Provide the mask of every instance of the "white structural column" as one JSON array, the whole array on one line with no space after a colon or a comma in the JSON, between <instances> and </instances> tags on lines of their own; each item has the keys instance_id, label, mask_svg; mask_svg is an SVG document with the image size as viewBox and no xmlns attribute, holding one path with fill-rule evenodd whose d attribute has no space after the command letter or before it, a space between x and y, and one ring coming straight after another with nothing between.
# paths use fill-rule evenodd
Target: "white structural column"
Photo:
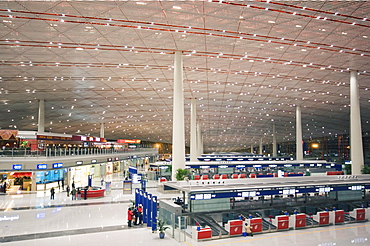
<instances>
[{"instance_id":1,"label":"white structural column","mask_svg":"<svg viewBox=\"0 0 370 246\"><path fill-rule=\"evenodd\" d=\"M262 151L263 145L262 144L263 138L261 137L259 145L259 154L262 155L263 153L263 149Z\"/></svg>"},{"instance_id":2,"label":"white structural column","mask_svg":"<svg viewBox=\"0 0 370 246\"><path fill-rule=\"evenodd\" d=\"M105 138L105 132L104 127L104 123L101 123L100 128L100 138Z\"/></svg>"},{"instance_id":3,"label":"white structural column","mask_svg":"<svg viewBox=\"0 0 370 246\"><path fill-rule=\"evenodd\" d=\"M190 161L192 162L196 162L197 160L197 144L196 119L196 100L197 99L193 98L191 100L191 113L190 138Z\"/></svg>"},{"instance_id":4,"label":"white structural column","mask_svg":"<svg viewBox=\"0 0 370 246\"><path fill-rule=\"evenodd\" d=\"M183 74L182 51L175 51L174 70L174 89L173 112L173 128L172 151L172 180L175 181L176 170L180 168L183 169L185 168L185 142L184 117L184 109L183 86Z\"/></svg>"},{"instance_id":5,"label":"white structural column","mask_svg":"<svg viewBox=\"0 0 370 246\"><path fill-rule=\"evenodd\" d=\"M197 139L197 156L201 156L203 153L203 137L201 132L201 128L200 124L197 124L197 137L196 135Z\"/></svg>"},{"instance_id":6,"label":"white structural column","mask_svg":"<svg viewBox=\"0 0 370 246\"><path fill-rule=\"evenodd\" d=\"M272 131L273 137L273 151L272 156L275 156L273 157L277 156L277 150L276 135L276 126L274 121L273 126L273 133Z\"/></svg>"},{"instance_id":7,"label":"white structural column","mask_svg":"<svg viewBox=\"0 0 370 246\"><path fill-rule=\"evenodd\" d=\"M357 78L357 71L351 71L350 76L350 150L352 165L352 174L355 175L361 174L361 170L363 165L364 165L362 135L361 119L360 106L359 88Z\"/></svg>"},{"instance_id":8,"label":"white structural column","mask_svg":"<svg viewBox=\"0 0 370 246\"><path fill-rule=\"evenodd\" d=\"M45 103L44 99L40 99L39 102L38 120L38 130L39 134L41 132L45 132L45 114L44 101Z\"/></svg>"},{"instance_id":9,"label":"white structural column","mask_svg":"<svg viewBox=\"0 0 370 246\"><path fill-rule=\"evenodd\" d=\"M254 153L254 151L253 146L254 148L253 143L250 148L251 148L250 152L253 153Z\"/></svg>"},{"instance_id":10,"label":"white structural column","mask_svg":"<svg viewBox=\"0 0 370 246\"><path fill-rule=\"evenodd\" d=\"M302 136L302 132L301 113L301 109L299 105L297 105L296 110L296 160L303 160L303 149Z\"/></svg>"}]
</instances>

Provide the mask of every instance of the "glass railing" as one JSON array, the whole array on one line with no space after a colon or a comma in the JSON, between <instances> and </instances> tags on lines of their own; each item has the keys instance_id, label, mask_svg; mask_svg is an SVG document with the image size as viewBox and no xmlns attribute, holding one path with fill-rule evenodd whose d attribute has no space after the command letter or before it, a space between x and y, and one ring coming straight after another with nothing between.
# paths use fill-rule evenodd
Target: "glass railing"
<instances>
[{"instance_id":1,"label":"glass railing","mask_svg":"<svg viewBox=\"0 0 370 246\"><path fill-rule=\"evenodd\" d=\"M12 148L14 149L6 149L0 150L0 157L50 157L71 156L94 155L99 155L116 154L135 153L145 151L154 151L152 150L158 151L154 148L143 148L127 149L129 148L121 149L113 149L91 148L48 148L44 150L33 150L27 149L21 148L23 149Z\"/></svg>"}]
</instances>

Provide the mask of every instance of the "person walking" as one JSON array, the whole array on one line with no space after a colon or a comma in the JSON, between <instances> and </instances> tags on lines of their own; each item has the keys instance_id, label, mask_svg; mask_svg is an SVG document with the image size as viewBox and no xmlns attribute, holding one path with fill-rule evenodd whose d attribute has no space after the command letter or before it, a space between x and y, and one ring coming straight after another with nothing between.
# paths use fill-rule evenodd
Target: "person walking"
<instances>
[{"instance_id":1,"label":"person walking","mask_svg":"<svg viewBox=\"0 0 370 246\"><path fill-rule=\"evenodd\" d=\"M132 209L130 208L128 208L127 217L128 223L128 227L132 227L131 222L132 224L133 214Z\"/></svg>"},{"instance_id":2,"label":"person walking","mask_svg":"<svg viewBox=\"0 0 370 246\"><path fill-rule=\"evenodd\" d=\"M66 190L67 194L67 197L69 197L70 193L70 188L67 184Z\"/></svg>"},{"instance_id":3,"label":"person walking","mask_svg":"<svg viewBox=\"0 0 370 246\"><path fill-rule=\"evenodd\" d=\"M72 200L76 200L76 189L74 188L73 187L71 192L72 198Z\"/></svg>"},{"instance_id":4,"label":"person walking","mask_svg":"<svg viewBox=\"0 0 370 246\"><path fill-rule=\"evenodd\" d=\"M50 191L51 195L50 199L53 200L54 200L55 190L53 186Z\"/></svg>"}]
</instances>

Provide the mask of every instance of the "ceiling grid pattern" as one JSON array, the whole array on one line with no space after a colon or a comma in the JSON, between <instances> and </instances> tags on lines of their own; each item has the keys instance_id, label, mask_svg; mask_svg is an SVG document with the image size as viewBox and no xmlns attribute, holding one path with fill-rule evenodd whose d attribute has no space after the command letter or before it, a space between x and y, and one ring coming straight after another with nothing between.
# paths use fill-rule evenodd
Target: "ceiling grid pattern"
<instances>
[{"instance_id":1,"label":"ceiling grid pattern","mask_svg":"<svg viewBox=\"0 0 370 246\"><path fill-rule=\"evenodd\" d=\"M206 151L229 151L246 150L263 139L264 143L272 143L272 120L276 123L278 142L295 141L295 105L302 105L303 139L333 136L349 133L349 71L358 70L363 132L370 132L368 108L370 103L369 86L369 70L370 4L365 1L208 1L16 1L0 2L0 94L0 125L1 129L37 130L38 99L45 99L46 131L70 134L99 135L100 123L105 123L105 135L108 139L135 138L156 142L172 142L173 68L174 51L183 50L186 143L189 147L190 117L190 99L196 96L198 121L201 125Z\"/></svg>"}]
</instances>

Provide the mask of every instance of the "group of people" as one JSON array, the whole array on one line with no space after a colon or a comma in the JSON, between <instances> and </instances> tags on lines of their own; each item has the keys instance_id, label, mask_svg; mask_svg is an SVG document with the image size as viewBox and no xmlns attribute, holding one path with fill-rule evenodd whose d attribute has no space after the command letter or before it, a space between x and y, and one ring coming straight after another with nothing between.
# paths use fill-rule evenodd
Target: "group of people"
<instances>
[{"instance_id":1,"label":"group of people","mask_svg":"<svg viewBox=\"0 0 370 246\"><path fill-rule=\"evenodd\" d=\"M72 200L76 200L76 196L77 194L80 198L81 191L80 190L76 190L75 185L74 181L73 183L72 181L72 191L69 186L68 184L66 188L67 197L72 196ZM50 190L50 195L51 193L50 199L53 200L54 200L55 196L55 189L53 186ZM58 188L59 186L59 181L58 183ZM63 185L64 187L64 182L62 183Z\"/></svg>"},{"instance_id":2,"label":"group of people","mask_svg":"<svg viewBox=\"0 0 370 246\"><path fill-rule=\"evenodd\" d=\"M141 205L136 206L138 207L128 208L127 216L128 222L128 227L132 227L132 222L134 226L135 225L139 225L143 224L143 209Z\"/></svg>"}]
</instances>

